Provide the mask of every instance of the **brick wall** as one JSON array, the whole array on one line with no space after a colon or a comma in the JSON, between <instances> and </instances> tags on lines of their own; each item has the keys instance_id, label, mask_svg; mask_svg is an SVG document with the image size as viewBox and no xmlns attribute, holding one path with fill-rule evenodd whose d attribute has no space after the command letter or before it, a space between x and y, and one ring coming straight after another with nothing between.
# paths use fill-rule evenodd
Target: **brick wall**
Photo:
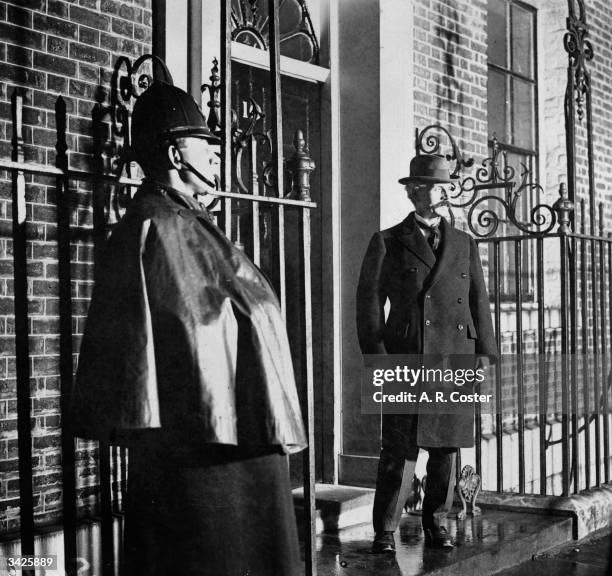
<instances>
[{"instance_id":1,"label":"brick wall","mask_svg":"<svg viewBox=\"0 0 612 576\"><path fill-rule=\"evenodd\" d=\"M62 95L67 105L69 160L71 167L89 171L92 157L91 114L98 84L108 88L112 68L118 56L124 55L131 59L151 51L151 0L0 0L0 157L7 158L11 152L10 98L16 86L24 89L24 136L26 161L55 165L55 103L57 96ZM37 524L57 521L61 508L61 467L59 393L58 278L55 195L53 179L27 176L28 290L29 297L35 513ZM10 175L0 173L0 534L18 528L19 498L14 342L12 239L11 234L11 193ZM91 192L88 183L71 181L73 249L72 277L74 352L78 349L92 285ZM77 482L81 515L95 510L97 505L96 471L97 465L96 443L79 441L77 448Z\"/></svg>"},{"instance_id":2,"label":"brick wall","mask_svg":"<svg viewBox=\"0 0 612 576\"><path fill-rule=\"evenodd\" d=\"M566 31L567 4L549 2L538 11L538 33L540 38L538 55L538 87L540 127L539 135L540 159L540 181L546 193L548 202L554 202L558 194L558 187L561 182L567 183L567 162L564 117L564 99L567 77L568 56L563 47L563 37Z\"/></svg>"},{"instance_id":3,"label":"brick wall","mask_svg":"<svg viewBox=\"0 0 612 576\"><path fill-rule=\"evenodd\" d=\"M611 103L612 85L612 32L611 28L612 16L612 6L606 1L588 1L587 6L588 21L590 29L590 38L594 52L594 58L588 65L591 75L591 80L593 104L593 114L595 177L596 201L605 203L605 215L604 220L606 233L612 233L612 227L610 223L612 215L612 164L610 160L610 152L612 148L612 107Z\"/></svg>"},{"instance_id":4,"label":"brick wall","mask_svg":"<svg viewBox=\"0 0 612 576\"><path fill-rule=\"evenodd\" d=\"M487 95L486 91L487 65L486 23L487 19L486 1L452 0L448 1L414 0L414 102L415 126L421 129L430 124L438 122L449 129L464 152L477 158L484 158L487 154Z\"/></svg>"}]
</instances>

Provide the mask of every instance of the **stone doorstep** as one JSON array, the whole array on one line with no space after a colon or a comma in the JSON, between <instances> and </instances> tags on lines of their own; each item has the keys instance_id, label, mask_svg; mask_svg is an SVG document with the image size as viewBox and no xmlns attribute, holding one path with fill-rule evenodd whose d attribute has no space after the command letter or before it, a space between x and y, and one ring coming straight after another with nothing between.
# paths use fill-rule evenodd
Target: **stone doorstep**
<instances>
[{"instance_id":1,"label":"stone doorstep","mask_svg":"<svg viewBox=\"0 0 612 576\"><path fill-rule=\"evenodd\" d=\"M411 514L404 515L395 536L397 554L392 558L371 554L373 531L370 525L356 526L342 530L335 534L322 534L317 537L317 564L321 575L352 576L371 574L382 576L395 576L399 574L442 575L490 575L521 564L551 548L564 545L571 541L572 521L569 517L564 518L495 510L487 510L484 515L462 521L450 516L446 522L447 529L456 540L457 546L451 551L425 549L419 516Z\"/></svg>"},{"instance_id":2,"label":"stone doorstep","mask_svg":"<svg viewBox=\"0 0 612 576\"><path fill-rule=\"evenodd\" d=\"M573 523L573 539L581 539L596 531L612 526L612 483L608 483L596 488L592 488L567 497L544 496L538 495L522 495L509 493L501 494L485 491L481 492L478 497L478 501L483 507L504 510L514 510L525 512L572 517Z\"/></svg>"},{"instance_id":3,"label":"stone doorstep","mask_svg":"<svg viewBox=\"0 0 612 576\"><path fill-rule=\"evenodd\" d=\"M399 573L444 576L481 574L486 575L494 574L521 564L550 549L571 542L573 521L571 517L490 509L486 510L483 515L458 521L455 513L450 514L446 523L449 532L457 539L457 547L450 552L425 549L418 514L404 514L396 534L397 552L392 558L371 554L371 542L374 535L370 520L371 506L367 506L366 523L319 534L317 538L317 563L320 574L333 574L345 576L354 576L358 574L378 574L382 576L395 576ZM342 509L342 499L350 496L349 487L340 487L341 496L334 500L336 509ZM321 498L319 498L318 526L323 527ZM361 505L349 509L350 504L345 505L346 511L364 509L363 500ZM345 524L341 516L336 523Z\"/></svg>"},{"instance_id":4,"label":"stone doorstep","mask_svg":"<svg viewBox=\"0 0 612 576\"><path fill-rule=\"evenodd\" d=\"M493 492L483 491L478 495L477 504L485 508L549 515L571 517L573 524L573 539L581 539L595 531L612 525L612 484L606 484L598 488L591 489L568 497L543 496L537 495L500 494ZM370 522L374 495L374 489L349 486L325 484L316 484L316 533L332 532L356 525ZM303 488L295 488L293 492L296 514L300 523L303 516ZM455 507L460 504L456 499Z\"/></svg>"},{"instance_id":5,"label":"stone doorstep","mask_svg":"<svg viewBox=\"0 0 612 576\"><path fill-rule=\"evenodd\" d=\"M340 485L324 484L316 484L316 533L333 532L370 521L374 497L374 489ZM298 524L301 527L304 516L304 492L302 487L293 490L293 496Z\"/></svg>"},{"instance_id":6,"label":"stone doorstep","mask_svg":"<svg viewBox=\"0 0 612 576\"><path fill-rule=\"evenodd\" d=\"M612 526L612 484L607 484L569 497L559 497L532 495L504 494L483 491L479 495L477 503L486 511L482 517L487 522L498 523L512 535L503 539L487 538L480 543L460 546L453 556L438 562L430 563L425 573L429 575L446 576L461 574L493 574L523 563L538 555L576 539L580 539L597 530ZM316 531L323 539L336 538L344 542L338 549L339 553L350 551L352 546L368 547L373 535L371 528L371 517L374 494L374 489L340 485L316 484ZM303 489L293 490L299 529L303 532ZM449 518L452 533L461 526L452 512ZM319 557L319 563L323 568L331 562L324 555ZM414 521L405 516L402 522L420 525L420 521L412 515ZM365 555L364 565L369 565L373 560ZM403 562L398 548L398 562L401 567ZM528 519L531 514L535 516L533 523ZM455 512L460 505L457 500L454 507Z\"/></svg>"},{"instance_id":7,"label":"stone doorstep","mask_svg":"<svg viewBox=\"0 0 612 576\"><path fill-rule=\"evenodd\" d=\"M500 540L490 543L484 542L480 545L472 546L470 553L462 554L448 564L428 571L427 575L444 576L456 576L460 574L473 574L492 575L530 560L536 555L571 541L572 537L572 519L568 517L555 519L550 518L548 523L533 528L532 532L515 533L506 539ZM488 514L498 514L502 512L492 511ZM519 514L510 511L508 515Z\"/></svg>"}]
</instances>

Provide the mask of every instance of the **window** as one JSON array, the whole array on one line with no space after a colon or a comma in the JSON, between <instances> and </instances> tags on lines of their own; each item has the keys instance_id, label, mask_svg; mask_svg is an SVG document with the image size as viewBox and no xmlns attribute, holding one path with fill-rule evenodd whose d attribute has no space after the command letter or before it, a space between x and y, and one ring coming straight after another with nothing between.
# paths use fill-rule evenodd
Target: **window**
<instances>
[{"instance_id":1,"label":"window","mask_svg":"<svg viewBox=\"0 0 612 576\"><path fill-rule=\"evenodd\" d=\"M319 46L308 8L305 0L279 0L279 38L281 54L295 59L318 64L319 52ZM268 33L269 29L268 6L267 0L232 0L232 40L264 50L268 50Z\"/></svg>"},{"instance_id":2,"label":"window","mask_svg":"<svg viewBox=\"0 0 612 576\"><path fill-rule=\"evenodd\" d=\"M535 123L536 97L535 18L536 14L534 9L510 0L488 0L488 108L489 130L491 136L495 135L502 146L536 155L536 136Z\"/></svg>"},{"instance_id":3,"label":"window","mask_svg":"<svg viewBox=\"0 0 612 576\"><path fill-rule=\"evenodd\" d=\"M516 0L488 0L488 120L490 156L495 145L499 146L499 169L501 174L506 165L514 168L515 189L520 182L523 171L528 169L532 183L537 180L538 141L537 128L537 106L536 9ZM516 266L513 242L501 242L500 265L501 283L493 289L500 290L502 299L514 299L516 295ZM535 261L531 243L524 242L521 262L522 290L524 299L533 299ZM538 199L527 192L518 200L516 217L523 224L528 225L531 207L538 203ZM502 217L497 236L515 235L519 232L509 221L497 202L491 200L491 207Z\"/></svg>"}]
</instances>

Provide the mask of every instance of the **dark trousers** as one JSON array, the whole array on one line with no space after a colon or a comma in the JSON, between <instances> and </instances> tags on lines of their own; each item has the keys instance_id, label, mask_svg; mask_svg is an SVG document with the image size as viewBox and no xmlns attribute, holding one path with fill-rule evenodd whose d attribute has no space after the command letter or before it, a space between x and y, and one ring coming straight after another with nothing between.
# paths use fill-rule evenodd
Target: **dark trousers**
<instances>
[{"instance_id":1,"label":"dark trousers","mask_svg":"<svg viewBox=\"0 0 612 576\"><path fill-rule=\"evenodd\" d=\"M380 456L373 513L373 523L375 532L388 531L395 531L398 527L403 507L412 490L413 477L419 448L407 449L400 446L383 446ZM425 494L422 510L422 524L425 529L439 525L452 506L456 461L456 448L426 448L429 454L426 470Z\"/></svg>"}]
</instances>

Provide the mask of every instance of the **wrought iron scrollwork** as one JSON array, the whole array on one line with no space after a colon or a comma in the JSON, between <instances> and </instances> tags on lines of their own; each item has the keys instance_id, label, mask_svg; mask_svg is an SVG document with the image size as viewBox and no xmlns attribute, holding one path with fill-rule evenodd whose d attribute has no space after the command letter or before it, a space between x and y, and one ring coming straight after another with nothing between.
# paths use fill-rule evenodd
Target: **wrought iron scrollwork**
<instances>
[{"instance_id":1,"label":"wrought iron scrollwork","mask_svg":"<svg viewBox=\"0 0 612 576\"><path fill-rule=\"evenodd\" d=\"M494 183L492 179L481 183L474 187L474 195L470 204L467 218L469 230L479 237L489 237L496 233L502 220L509 222L521 232L531 235L542 235L551 231L556 223L556 214L554 208L544 203L535 204L529 211L529 218L527 222L523 222L517 217L519 201L524 194L535 198L544 191L539 184L531 182L531 171L521 162L521 179L517 186L514 180L503 180L500 186L506 190L505 198L490 193L475 199L476 192L489 188L500 188L499 183ZM494 204L502 208L501 212L494 210Z\"/></svg>"},{"instance_id":2,"label":"wrought iron scrollwork","mask_svg":"<svg viewBox=\"0 0 612 576\"><path fill-rule=\"evenodd\" d=\"M455 166L451 173L451 178L458 178L460 173L463 168L470 168L474 163L473 159L465 159L459 147L449 131L445 128L439 125L429 125L419 133L417 129L416 149L419 153L432 154L440 154L441 150L441 136L439 133L446 135L451 149L450 153L445 154L446 159L450 162L454 162Z\"/></svg>"},{"instance_id":3,"label":"wrought iron scrollwork","mask_svg":"<svg viewBox=\"0 0 612 576\"><path fill-rule=\"evenodd\" d=\"M132 103L153 83L153 66L160 66L162 79L173 84L172 77L163 61L152 55L143 55L132 63L127 57L120 57L117 61L110 81L110 95L101 84L96 95L97 102L92 112L94 132L94 160L98 174L132 177L129 124ZM249 97L242 117L235 109L231 109L232 176L231 191L247 194L276 194L275 177L272 160L272 132L266 128L264 106L253 97ZM314 164L308 156L308 148L302 132L298 131L294 144L296 152L286 163L290 176L287 180L287 196L293 198L308 199L310 194L309 174L314 168ZM208 110L207 124L212 133L222 136L220 117L221 78L217 58L212 63L210 82L201 86L202 91L206 96ZM104 210L107 222L119 220L131 197L129 187L115 186L110 194L104 196ZM238 200L233 204L237 213L242 209Z\"/></svg>"},{"instance_id":4,"label":"wrought iron scrollwork","mask_svg":"<svg viewBox=\"0 0 612 576\"><path fill-rule=\"evenodd\" d=\"M456 183L451 184L440 204L448 209L451 222L455 220L453 209L467 209L467 226L474 235L480 237L490 237L496 233L501 222L510 223L522 233L530 235L542 235L552 231L557 221L557 213L554 207L544 203L537 203L531 208L526 222L518 217L521 199L527 197L531 199L536 198L543 192L542 186L533 181L533 172L522 162L520 166L520 181L516 179L517 169L508 164L506 153L493 137L492 155L482 161L473 174L464 175L464 171L470 171L474 166L474 159L465 157L449 130L439 125L431 125L416 133L416 153L438 154L446 157L451 164L451 177L456 179ZM502 196L486 192L492 190L502 190Z\"/></svg>"},{"instance_id":5,"label":"wrought iron scrollwork","mask_svg":"<svg viewBox=\"0 0 612 576\"><path fill-rule=\"evenodd\" d=\"M156 56L148 54L140 57L132 63L127 57L122 56L116 61L111 78L109 94L100 83L95 95L96 102L92 112L94 151L95 172L114 175L118 177L124 174L131 178L130 124L129 120L132 100L137 98L153 83L153 66L158 66L166 82L173 83L172 77L164 62ZM130 198L129 190L125 187L115 187L105 200L104 211L108 222L119 220ZM108 138L110 127L110 140Z\"/></svg>"},{"instance_id":6,"label":"wrought iron scrollwork","mask_svg":"<svg viewBox=\"0 0 612 576\"><path fill-rule=\"evenodd\" d=\"M158 65L162 71L166 82L173 84L173 79L163 60L154 55L146 54L140 57L132 64L126 56L119 57L115 65L111 79L110 106L109 111L112 122L113 135L123 138L123 149L124 153L120 158L119 164L116 168L120 172L122 168L121 160L129 161L129 109L132 99L136 99L153 83L153 70L142 71L144 64Z\"/></svg>"},{"instance_id":7,"label":"wrought iron scrollwork","mask_svg":"<svg viewBox=\"0 0 612 576\"><path fill-rule=\"evenodd\" d=\"M236 112L232 110L232 145L234 181L238 187L238 191L246 194L255 193L254 191L249 191L248 185L245 183L242 169L244 153L251 151L251 178L255 177L257 181L263 183L266 188L273 188L272 164L270 157L272 144L270 131L257 131L257 126L265 116L262 107L252 96L248 102L248 110L246 116L246 127L241 128ZM257 150L265 150L264 154L257 154ZM253 186L258 185L254 181Z\"/></svg>"},{"instance_id":8,"label":"wrought iron scrollwork","mask_svg":"<svg viewBox=\"0 0 612 576\"><path fill-rule=\"evenodd\" d=\"M564 47L568 54L569 68L573 75L573 94L568 94L568 97L574 97L576 104L576 111L579 121L584 117L585 94L590 91L590 76L585 63L593 59L593 47L588 38L589 33L585 11L584 0L569 0L569 15L567 19L567 31L564 36ZM569 84L567 90L571 90Z\"/></svg>"},{"instance_id":9,"label":"wrought iron scrollwork","mask_svg":"<svg viewBox=\"0 0 612 576\"><path fill-rule=\"evenodd\" d=\"M279 13L281 26L280 39L280 48L282 54L308 62L317 64L319 59L319 45L305 0L281 0L279 7ZM269 27L268 12L266 8L267 0L233 0L231 13L232 31L232 40L264 50L268 50L268 31Z\"/></svg>"},{"instance_id":10,"label":"wrought iron scrollwork","mask_svg":"<svg viewBox=\"0 0 612 576\"><path fill-rule=\"evenodd\" d=\"M265 124L265 102L258 102L252 95L246 99L246 108L241 116L237 112L238 102L231 111L232 173L232 185L236 192L247 194L276 193L276 182L272 157L272 134ZM315 165L308 155L308 147L303 131L297 130L293 142L295 153L285 163L289 177L286 181L286 198L310 200L310 173L315 169ZM201 88L203 93L208 93L208 102L209 114L207 123L213 133L221 135L221 128L218 110L220 106L220 87L221 79L219 74L218 61L214 58L209 84L204 84ZM238 84L234 89L238 93Z\"/></svg>"},{"instance_id":11,"label":"wrought iron scrollwork","mask_svg":"<svg viewBox=\"0 0 612 576\"><path fill-rule=\"evenodd\" d=\"M272 172L271 151L271 132L265 128L263 122L265 115L262 105L255 98L250 97L247 102L247 110L244 116L245 122L241 122L237 109L231 109L231 131L233 176L232 180L236 184L238 192L251 194L242 174L243 158L248 151L254 152L256 165L255 170L265 187L271 189L274 185L274 177ZM220 120L220 91L221 79L218 64L218 60L214 57L210 78L210 83L201 85L202 93L208 93L208 99L207 106L209 110L207 125L212 132L221 137L222 131ZM261 154L262 150L268 151L266 157Z\"/></svg>"},{"instance_id":12,"label":"wrought iron scrollwork","mask_svg":"<svg viewBox=\"0 0 612 576\"><path fill-rule=\"evenodd\" d=\"M104 105L107 95L103 89L99 89L96 96L97 103L94 112L94 129L109 116L111 121L111 134L114 148L113 152L114 160L110 168L111 173L119 175L127 165L129 175L129 162L131 158L129 149L130 139L129 126L130 108L132 100L138 98L153 82L153 69L143 70L144 64L158 65L163 73L165 82L173 83L172 77L164 62L156 56L147 54L140 57L132 63L124 56L118 58L112 73L108 107Z\"/></svg>"}]
</instances>

